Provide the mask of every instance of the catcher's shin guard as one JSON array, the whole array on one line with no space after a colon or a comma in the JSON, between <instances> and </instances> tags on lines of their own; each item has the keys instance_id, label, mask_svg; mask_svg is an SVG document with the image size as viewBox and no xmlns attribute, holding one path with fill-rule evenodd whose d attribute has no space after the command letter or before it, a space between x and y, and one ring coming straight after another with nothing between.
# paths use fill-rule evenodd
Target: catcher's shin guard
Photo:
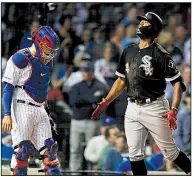
<instances>
[{"instance_id":1,"label":"catcher's shin guard","mask_svg":"<svg viewBox=\"0 0 194 177\"><path fill-rule=\"evenodd\" d=\"M58 147L57 143L51 138L45 140L45 146L39 150L40 152L40 153L43 163L45 167L44 166L45 175L58 176L60 176L61 175L59 167L59 159L58 161L57 156Z\"/></svg>"},{"instance_id":2,"label":"catcher's shin guard","mask_svg":"<svg viewBox=\"0 0 194 177\"><path fill-rule=\"evenodd\" d=\"M28 160L30 156L33 156L34 152L34 146L32 144L29 140L25 140L21 142L20 143L20 144L14 147L14 153L12 157L11 166L12 175L16 176L26 176L27 174L27 172Z\"/></svg>"}]
</instances>

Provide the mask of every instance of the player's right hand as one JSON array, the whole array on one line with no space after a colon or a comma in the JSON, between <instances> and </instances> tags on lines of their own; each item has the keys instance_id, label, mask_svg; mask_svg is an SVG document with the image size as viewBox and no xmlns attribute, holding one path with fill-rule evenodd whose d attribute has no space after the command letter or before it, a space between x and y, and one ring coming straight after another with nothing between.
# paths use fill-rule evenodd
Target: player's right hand
<instances>
[{"instance_id":1,"label":"player's right hand","mask_svg":"<svg viewBox=\"0 0 194 177\"><path fill-rule=\"evenodd\" d=\"M100 115L105 112L109 104L109 101L105 99L103 99L103 101L99 103L98 104L97 108L95 110L92 114L91 120L95 120L95 119L99 118Z\"/></svg>"},{"instance_id":2,"label":"player's right hand","mask_svg":"<svg viewBox=\"0 0 194 177\"><path fill-rule=\"evenodd\" d=\"M12 127L12 119L10 115L6 115L8 116L4 116L2 123L2 127L3 129L6 133L11 131Z\"/></svg>"}]
</instances>

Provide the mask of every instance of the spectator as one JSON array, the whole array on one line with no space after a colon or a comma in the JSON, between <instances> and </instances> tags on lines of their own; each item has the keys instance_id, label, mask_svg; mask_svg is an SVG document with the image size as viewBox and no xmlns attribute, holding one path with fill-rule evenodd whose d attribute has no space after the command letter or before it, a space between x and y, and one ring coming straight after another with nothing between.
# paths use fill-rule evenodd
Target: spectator
<instances>
[{"instance_id":1,"label":"spectator","mask_svg":"<svg viewBox=\"0 0 194 177\"><path fill-rule=\"evenodd\" d=\"M183 58L183 54L181 50L177 47L174 45L173 41L173 37L171 33L169 32L162 32L158 38L158 43L164 47L171 55L176 65L178 65L182 64L184 59Z\"/></svg>"},{"instance_id":2,"label":"spectator","mask_svg":"<svg viewBox=\"0 0 194 177\"><path fill-rule=\"evenodd\" d=\"M114 34L111 39L111 42L116 45L119 50L121 51L122 47L122 43L121 42L124 37L124 25L119 24L118 26L117 24Z\"/></svg>"},{"instance_id":3,"label":"spectator","mask_svg":"<svg viewBox=\"0 0 194 177\"><path fill-rule=\"evenodd\" d=\"M100 18L99 9L101 5L99 3L93 2L91 3L87 3L88 11L88 17L87 22L90 29L92 29L98 27L100 20Z\"/></svg>"},{"instance_id":4,"label":"spectator","mask_svg":"<svg viewBox=\"0 0 194 177\"><path fill-rule=\"evenodd\" d=\"M89 140L85 150L84 155L85 159L93 163L94 166L98 161L100 157L100 154L102 150L108 143L108 142L105 138L105 133L106 129L110 127L111 126L116 126L116 120L110 117L107 117L101 120L101 125L100 129L101 135L97 136L94 137ZM94 167L95 169L95 166Z\"/></svg>"},{"instance_id":5,"label":"spectator","mask_svg":"<svg viewBox=\"0 0 194 177\"><path fill-rule=\"evenodd\" d=\"M58 64L56 64L53 71L51 78L51 81L53 89L57 88L61 88L63 84L67 81L71 74L73 70L72 67L66 68L63 67L65 66Z\"/></svg>"},{"instance_id":6,"label":"spectator","mask_svg":"<svg viewBox=\"0 0 194 177\"><path fill-rule=\"evenodd\" d=\"M75 53L79 51L80 51L80 48L78 47L82 46L85 52L89 53L91 56L93 45L94 44L91 40L92 35L90 30L86 28L86 30L85 28L81 36L81 45L77 46L75 49Z\"/></svg>"},{"instance_id":7,"label":"spectator","mask_svg":"<svg viewBox=\"0 0 194 177\"><path fill-rule=\"evenodd\" d=\"M93 32L93 36L94 40L92 51L91 52L93 53L91 53L93 61L97 61L96 60L103 57L104 42L104 38L103 34L102 29L98 28L95 28Z\"/></svg>"},{"instance_id":8,"label":"spectator","mask_svg":"<svg viewBox=\"0 0 194 177\"><path fill-rule=\"evenodd\" d=\"M119 132L119 129L116 127L112 127L108 128L105 132L105 138L108 142L108 146L107 144L102 150L100 154L100 156L97 166L98 169L103 169L104 165L106 162L108 155L109 151L113 148L117 137Z\"/></svg>"},{"instance_id":9,"label":"spectator","mask_svg":"<svg viewBox=\"0 0 194 177\"><path fill-rule=\"evenodd\" d=\"M77 83L82 81L82 74L80 70L80 69L87 61L91 61L91 56L89 54L82 52L78 52L75 57L73 61L74 62L74 66L78 69L73 71L75 72L72 72L72 68L69 68L68 73L67 71L67 75L66 75L56 83L54 84L57 85L58 87L61 86L63 84L64 84L63 87L63 91L68 93L75 84L77 84ZM70 77L69 75L70 73Z\"/></svg>"},{"instance_id":10,"label":"spectator","mask_svg":"<svg viewBox=\"0 0 194 177\"><path fill-rule=\"evenodd\" d=\"M81 34L82 34L85 22L87 20L88 16L88 9L86 8L86 4L84 3L76 3L75 7L76 9L75 8L75 13L74 17L72 21L74 29L75 29L76 33L77 36L81 36Z\"/></svg>"},{"instance_id":11,"label":"spectator","mask_svg":"<svg viewBox=\"0 0 194 177\"><path fill-rule=\"evenodd\" d=\"M189 7L187 11L187 14L186 18L187 22L186 23L186 27L188 34L189 37L191 37L191 8Z\"/></svg>"},{"instance_id":12,"label":"spectator","mask_svg":"<svg viewBox=\"0 0 194 177\"><path fill-rule=\"evenodd\" d=\"M184 61L185 63L190 65L191 61L191 38L190 37L185 41L184 46Z\"/></svg>"},{"instance_id":13,"label":"spectator","mask_svg":"<svg viewBox=\"0 0 194 177\"><path fill-rule=\"evenodd\" d=\"M73 110L73 117L71 122L70 141L70 170L75 171L77 170L81 170L82 158L82 154L83 154L80 149L81 143L81 136L84 135L85 142L88 143L88 142L92 137L96 135L98 128L99 122L90 120L92 112L93 112L96 107L97 103L100 102L105 94L105 89L104 85L94 78L94 68L93 63L89 62L87 62L81 69L82 73L83 81L79 82L80 83L75 84L70 92L70 105L72 106Z\"/></svg>"},{"instance_id":14,"label":"spectator","mask_svg":"<svg viewBox=\"0 0 194 177\"><path fill-rule=\"evenodd\" d=\"M130 10L127 11L126 17L121 21L121 24L125 25L129 25L128 24L136 22L137 18L136 20L137 14L137 8L136 7L132 7L128 9Z\"/></svg>"},{"instance_id":15,"label":"spectator","mask_svg":"<svg viewBox=\"0 0 194 177\"><path fill-rule=\"evenodd\" d=\"M184 103L185 98L187 93L191 93L191 69L190 65L183 65L182 71L182 75L183 81L186 87L187 92L184 92L182 96L182 100ZM180 107L182 106L181 104Z\"/></svg>"},{"instance_id":16,"label":"spectator","mask_svg":"<svg viewBox=\"0 0 194 177\"><path fill-rule=\"evenodd\" d=\"M56 3L47 3L47 4L49 11L47 15L47 25L52 27L53 28L55 21L55 19L58 14L59 13L60 13L58 10L58 4Z\"/></svg>"},{"instance_id":17,"label":"spectator","mask_svg":"<svg viewBox=\"0 0 194 177\"><path fill-rule=\"evenodd\" d=\"M39 26L39 22L37 21L33 21L30 27L30 31L25 34L22 39L20 43L20 47L21 49L26 48L32 46L33 43L32 38L32 32L33 32L35 28Z\"/></svg>"},{"instance_id":18,"label":"spectator","mask_svg":"<svg viewBox=\"0 0 194 177\"><path fill-rule=\"evenodd\" d=\"M136 24L132 23L128 23L130 24L126 25L125 30L125 36L122 41L122 49L126 48L127 46L138 42L139 40L139 38L136 34Z\"/></svg>"},{"instance_id":19,"label":"spectator","mask_svg":"<svg viewBox=\"0 0 194 177\"><path fill-rule=\"evenodd\" d=\"M72 64L73 61L72 60L74 57L74 49L80 42L80 40L76 35L72 28L72 16L68 15L62 15L59 20L61 26L58 32L57 32L61 42L61 46L60 51L58 62L63 63L65 62L67 64Z\"/></svg>"},{"instance_id":20,"label":"spectator","mask_svg":"<svg viewBox=\"0 0 194 177\"><path fill-rule=\"evenodd\" d=\"M128 147L126 137L124 133L121 133L121 134L117 136L117 138L115 142L115 148L111 149L108 154L106 161L104 165L104 170L115 171L120 163L124 160L127 160L129 155L128 152Z\"/></svg>"},{"instance_id":21,"label":"spectator","mask_svg":"<svg viewBox=\"0 0 194 177\"><path fill-rule=\"evenodd\" d=\"M165 31L167 31L173 34L174 34L174 29L175 31L176 26L182 24L182 16L181 15L176 13L177 14L173 14L169 16L168 20L168 24Z\"/></svg>"},{"instance_id":22,"label":"spectator","mask_svg":"<svg viewBox=\"0 0 194 177\"><path fill-rule=\"evenodd\" d=\"M116 80L116 76L115 73L117 68L117 64L116 62L112 60L112 55L113 51L112 47L110 43L106 43L104 50L104 58L97 60L95 64L95 75L98 79L100 81L109 87L111 87L115 80Z\"/></svg>"},{"instance_id":23,"label":"spectator","mask_svg":"<svg viewBox=\"0 0 194 177\"><path fill-rule=\"evenodd\" d=\"M176 27L175 30L174 43L183 53L184 49L184 41L185 43L187 33L185 27L181 25L180 25Z\"/></svg>"}]
</instances>

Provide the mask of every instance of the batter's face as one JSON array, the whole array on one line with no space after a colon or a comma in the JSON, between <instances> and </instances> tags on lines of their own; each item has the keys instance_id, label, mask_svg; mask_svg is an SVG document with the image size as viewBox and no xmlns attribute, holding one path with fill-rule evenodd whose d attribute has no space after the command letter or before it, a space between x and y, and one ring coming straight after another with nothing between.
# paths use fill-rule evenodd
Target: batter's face
<instances>
[{"instance_id":1,"label":"batter's face","mask_svg":"<svg viewBox=\"0 0 194 177\"><path fill-rule=\"evenodd\" d=\"M141 20L138 26L137 34L141 34L140 30L139 29L139 28L148 26L152 26L151 25L148 21L144 20Z\"/></svg>"}]
</instances>

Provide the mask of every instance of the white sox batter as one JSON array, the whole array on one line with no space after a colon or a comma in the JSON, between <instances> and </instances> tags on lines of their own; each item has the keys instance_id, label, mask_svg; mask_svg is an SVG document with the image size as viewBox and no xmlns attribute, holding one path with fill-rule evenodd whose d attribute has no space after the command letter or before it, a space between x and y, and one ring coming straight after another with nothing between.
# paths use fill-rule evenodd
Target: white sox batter
<instances>
[{"instance_id":1,"label":"white sox batter","mask_svg":"<svg viewBox=\"0 0 194 177\"><path fill-rule=\"evenodd\" d=\"M162 29L162 19L156 14L152 12L148 12L145 16L139 16L136 18L140 21L137 33L141 37L139 44L132 45L125 48L120 58L120 60L116 74L119 78L115 82L107 97L100 103L92 115L92 119L98 118L101 113L105 111L110 102L114 100L124 89L127 85L128 99L128 105L125 116L125 129L132 171L134 175L147 175L147 170L144 161L144 146L149 131L166 159L169 159L179 166L185 173L190 174L191 170L191 163L187 156L177 147L173 140L172 131L177 128L176 117L182 94L183 91L185 91L185 87L182 81L181 74L176 68L171 56L158 44L153 41L159 34ZM166 85L165 79L171 82L174 88L173 101L171 109L167 100L164 96L164 92Z\"/></svg>"},{"instance_id":2,"label":"white sox batter","mask_svg":"<svg viewBox=\"0 0 194 177\"><path fill-rule=\"evenodd\" d=\"M57 54L59 42L59 38L50 26L43 26L35 29L32 35L33 40L33 44L31 47L20 50L11 56L7 63L6 69L2 80L5 85L3 93L4 114L3 125L4 130L8 132L11 130L14 152L11 162L11 170L13 175L27 175L28 158L33 155L34 149L35 147L39 151L43 161L44 167L45 175L60 175L59 164L57 157L57 143L52 138L51 127L47 113L44 106L47 98L49 82L54 58Z\"/></svg>"}]
</instances>

